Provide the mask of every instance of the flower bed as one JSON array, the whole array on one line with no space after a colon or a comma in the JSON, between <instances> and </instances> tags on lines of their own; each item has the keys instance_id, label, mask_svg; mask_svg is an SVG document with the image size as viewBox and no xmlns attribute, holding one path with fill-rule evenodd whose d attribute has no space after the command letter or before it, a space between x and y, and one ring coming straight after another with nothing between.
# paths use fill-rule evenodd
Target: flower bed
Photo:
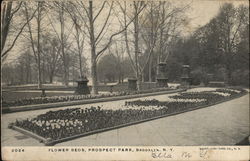
<instances>
[{"instance_id":1,"label":"flower bed","mask_svg":"<svg viewBox=\"0 0 250 161\"><path fill-rule=\"evenodd\" d=\"M89 109L83 109L77 108L55 111L50 111L44 114L37 116L36 118L23 120L21 121L17 120L13 125L17 126L34 133L45 138L50 138L53 140L55 140L87 132L95 130L100 129L111 127L127 123L141 120L166 114L167 108L162 108L146 110L140 109L111 110L104 110L99 107L92 107Z\"/></svg>"},{"instance_id":2,"label":"flower bed","mask_svg":"<svg viewBox=\"0 0 250 161\"><path fill-rule=\"evenodd\" d=\"M217 89L213 91L193 92L183 92L172 96L166 97L166 101L160 101L156 99L127 101L125 103L120 109L104 109L100 106L87 108L70 108L62 110L50 111L44 114L39 115L34 118L30 118L23 120L17 120L9 125L24 129L42 137L46 139L58 140L68 138L87 133L108 128L119 127L117 126L128 125L140 121L147 120L158 117L165 116L182 112L210 105L228 99L232 98L241 94L245 91L243 90Z\"/></svg>"},{"instance_id":3,"label":"flower bed","mask_svg":"<svg viewBox=\"0 0 250 161\"><path fill-rule=\"evenodd\" d=\"M173 89L165 88L157 88L153 89L140 91L125 91L114 93L109 93L94 95L75 95L61 96L43 97L36 97L32 98L20 99L13 101L8 101L8 102L3 100L2 103L2 107L25 106L24 105L44 104L49 103L64 102L81 100L90 99L94 99L110 97L123 96L128 95L132 95L139 94L156 92L172 90Z\"/></svg>"},{"instance_id":4,"label":"flower bed","mask_svg":"<svg viewBox=\"0 0 250 161\"><path fill-rule=\"evenodd\" d=\"M174 112L181 112L179 111L195 108L201 106L213 104L217 102L222 101L226 99L229 99L238 95L245 92L244 90L240 89L228 89L225 88L221 89L216 89L212 91L190 92L183 92L176 95L170 96L165 100L167 101L159 101L155 99L149 100L137 100L133 101L125 102L126 105L135 106L163 106L168 107L168 111L169 113Z\"/></svg>"}]
</instances>

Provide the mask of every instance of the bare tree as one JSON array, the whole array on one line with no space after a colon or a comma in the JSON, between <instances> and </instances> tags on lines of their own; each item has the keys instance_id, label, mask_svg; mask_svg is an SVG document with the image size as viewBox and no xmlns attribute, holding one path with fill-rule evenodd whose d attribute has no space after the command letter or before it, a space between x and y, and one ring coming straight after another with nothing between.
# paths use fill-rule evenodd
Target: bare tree
<instances>
[{"instance_id":1,"label":"bare tree","mask_svg":"<svg viewBox=\"0 0 250 161\"><path fill-rule=\"evenodd\" d=\"M145 62L148 63L148 72L149 82L152 82L152 74L153 58L154 48L155 48L158 36L158 32L161 24L158 22L160 22L159 17L160 17L159 15L160 3L161 5L160 1L159 4L155 4L154 2L150 2L149 9L148 8L146 15L145 13L144 23L142 23L142 33L141 35L144 42L146 46L146 51L148 55L148 60ZM145 63L145 66L143 67L143 71L146 65Z\"/></svg>"},{"instance_id":2,"label":"bare tree","mask_svg":"<svg viewBox=\"0 0 250 161\"><path fill-rule=\"evenodd\" d=\"M106 51L111 44L112 41L114 37L120 34L125 31L128 26L129 25L133 22L136 17L132 18L130 22L127 23L123 28L109 36L108 40L105 40L106 44L105 42L104 44L103 37L105 33L105 30L107 30L112 10L114 5L113 1L110 3L106 1L102 2L101 6L98 10L95 8L97 11L95 15L94 10L93 1L89 1L87 6L81 1L82 2L78 2L78 6L75 6L79 14L86 26L89 34L90 39L91 57L91 67L92 87L92 93L96 94L98 93L97 86L97 61L100 56ZM96 22L99 17L100 19L100 15L104 16L103 10L105 7L109 7L108 12L105 17L102 25L98 26L100 30L98 31L97 25L95 25ZM87 22L85 16L83 16L81 11L80 11L79 7L80 5L83 9L87 18ZM100 50L97 51L98 45L99 43L100 45L102 41L102 45L103 44ZM141 12L138 9L138 13Z\"/></svg>"},{"instance_id":3,"label":"bare tree","mask_svg":"<svg viewBox=\"0 0 250 161\"><path fill-rule=\"evenodd\" d=\"M138 15L133 24L134 24L134 28L124 32L124 35L127 51L138 82L137 87L140 91L140 82L143 81L145 70L148 64L148 69L149 81L152 81L152 75L151 70L156 68L152 65L157 64L162 61L166 61L168 56L169 52L166 52L168 47L174 39L178 34L178 29L181 23L185 23L184 14L185 10L190 6L188 5L181 7L171 7L171 3L163 2L147 2L147 6L145 10L143 15L139 17ZM119 22L124 25L131 16L129 13L136 14L138 9L141 5L142 2L136 1L138 2L133 2L133 7L127 8L125 1L123 7L120 5L123 15L123 21ZM134 12L128 12L128 10L132 8ZM134 54L130 51L134 50ZM153 62L153 60L157 60L157 62ZM132 42L133 46L130 46ZM154 59L155 56L158 59Z\"/></svg>"},{"instance_id":4,"label":"bare tree","mask_svg":"<svg viewBox=\"0 0 250 161\"><path fill-rule=\"evenodd\" d=\"M224 53L226 61L225 62L225 67L227 71L227 80L230 85L231 81L231 80L233 68L232 63L233 65L233 58L236 52L237 48L236 49L237 46L240 42L240 32L245 29L245 26L249 24L245 23L248 22L249 18L249 10L244 6L243 5L236 8L231 4L229 3L225 3L220 9L219 15L216 18L217 26L216 30L218 30L220 34L216 35L220 38L219 46L220 50Z\"/></svg>"},{"instance_id":5,"label":"bare tree","mask_svg":"<svg viewBox=\"0 0 250 161\"><path fill-rule=\"evenodd\" d=\"M142 66L140 65L139 56L141 54L142 54L140 49L139 51L139 34L140 30L139 17L141 12L145 9L146 5L146 3L142 1L135 1L130 4L132 6L132 15L129 15L127 9L127 4L124 0L124 4L119 4L120 6L120 8L123 14L123 22L120 21L123 27L128 25L127 22L131 22L131 19L133 19L133 30L132 32L134 40L133 42L134 54L132 57L132 52L131 52L129 40L130 38L128 34L128 29L125 30L124 35L126 45L126 49L130 59L133 69L135 73L135 77L137 78L137 89L140 90L141 88L141 83L143 76L142 70L143 71L145 67L145 61Z\"/></svg>"},{"instance_id":6,"label":"bare tree","mask_svg":"<svg viewBox=\"0 0 250 161\"><path fill-rule=\"evenodd\" d=\"M79 63L79 69L80 77L82 78L84 76L83 67L83 63L82 56L83 58L84 41L87 34L85 30L86 29L79 17L76 12L77 12L74 8L71 3L67 4L66 3L65 8L66 12L68 13L74 25L75 33L73 33L74 38L76 39L77 50Z\"/></svg>"},{"instance_id":7,"label":"bare tree","mask_svg":"<svg viewBox=\"0 0 250 161\"><path fill-rule=\"evenodd\" d=\"M124 69L124 63L125 49L124 42L119 40L120 39L116 39L116 41L115 39L108 49L108 53L114 55L116 59L115 63L116 63L117 74L116 74L118 78L118 82L120 83L123 82L124 78L124 74L126 69Z\"/></svg>"},{"instance_id":8,"label":"bare tree","mask_svg":"<svg viewBox=\"0 0 250 161\"><path fill-rule=\"evenodd\" d=\"M47 14L47 17L49 21L49 23L55 33L57 38L60 43L60 56L63 64L62 72L63 82L65 86L68 86L69 84L69 77L70 59L70 47L74 41L73 39L70 43L69 41L71 33L72 34L71 30L73 29L73 24L67 23L65 23L68 19L67 20L68 16L65 12L65 8L67 8L66 2L62 1L54 2L47 2L47 4L52 11L55 11L54 14ZM57 31L56 24L59 21L60 31ZM70 24L71 26L69 29L66 24Z\"/></svg>"},{"instance_id":9,"label":"bare tree","mask_svg":"<svg viewBox=\"0 0 250 161\"><path fill-rule=\"evenodd\" d=\"M12 20L14 16L19 11L21 7L23 2L14 2L17 3L15 8L13 9L12 10L13 2L11 1L6 1L2 3L1 8L2 6L1 23L1 58L7 58L6 57L7 55L15 45L17 40L23 31L25 27L33 18L37 10L34 11L29 18L25 23L20 26L22 27L17 30L14 31L18 33L15 35L11 35L13 36L9 39L14 39L10 42L10 46L6 49L4 50L7 38L10 37L9 34L9 30L11 26ZM6 59L2 59L4 60Z\"/></svg>"},{"instance_id":10,"label":"bare tree","mask_svg":"<svg viewBox=\"0 0 250 161\"><path fill-rule=\"evenodd\" d=\"M37 26L36 30L37 34L37 39L35 42L34 36L32 30L32 26L29 20L30 20L29 9L27 4L25 1L25 14L28 26L28 29L30 40L31 45L34 56L36 61L38 72L37 79L38 89L42 88L41 73L41 46L40 42L41 28L42 15L44 10L43 3L44 5L44 2L38 1L36 7L37 12L36 17L36 22Z\"/></svg>"},{"instance_id":11,"label":"bare tree","mask_svg":"<svg viewBox=\"0 0 250 161\"><path fill-rule=\"evenodd\" d=\"M46 66L43 69L43 73L47 73L45 74L48 75L49 81L51 83L53 83L53 79L54 77L57 73L62 64L61 65L60 49L60 43L56 37L50 33L49 33L42 35L42 42L43 46L42 46L43 62L44 60L43 64ZM45 79L45 75L44 74L43 79Z\"/></svg>"}]
</instances>

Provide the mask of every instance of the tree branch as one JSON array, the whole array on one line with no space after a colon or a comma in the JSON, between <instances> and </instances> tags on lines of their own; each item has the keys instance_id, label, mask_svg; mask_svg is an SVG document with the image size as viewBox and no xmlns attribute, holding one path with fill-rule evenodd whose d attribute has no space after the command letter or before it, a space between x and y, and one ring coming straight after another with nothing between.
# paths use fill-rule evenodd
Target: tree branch
<instances>
[{"instance_id":1,"label":"tree branch","mask_svg":"<svg viewBox=\"0 0 250 161\"><path fill-rule=\"evenodd\" d=\"M118 32L113 34L114 35L110 35L112 36L110 37L108 42L104 48L98 52L97 53L96 57L100 56L108 47L111 43L114 36L115 37L117 35L118 35L126 30L129 25L133 22L136 17L136 16L140 14L142 10L147 6L145 4L139 11L133 18L134 19L131 19L129 23L125 25L123 29Z\"/></svg>"},{"instance_id":2,"label":"tree branch","mask_svg":"<svg viewBox=\"0 0 250 161\"><path fill-rule=\"evenodd\" d=\"M103 31L105 28L109 19L113 5L113 1L112 0L112 4L111 4L109 12L107 17L106 18L105 22L101 30L95 40L95 44L97 42L103 32Z\"/></svg>"},{"instance_id":3,"label":"tree branch","mask_svg":"<svg viewBox=\"0 0 250 161\"><path fill-rule=\"evenodd\" d=\"M96 20L103 9L107 1L104 1L102 6L100 10L98 12L96 16L94 17L93 22L95 22L95 20ZM113 3L113 2L112 1L112 3Z\"/></svg>"},{"instance_id":4,"label":"tree branch","mask_svg":"<svg viewBox=\"0 0 250 161\"><path fill-rule=\"evenodd\" d=\"M18 38L27 24L32 20L37 10L37 8L32 15L30 19L28 19L28 21L22 26L20 31L19 32L16 36L10 47L4 52L1 54L1 57L4 57L14 46Z\"/></svg>"}]
</instances>

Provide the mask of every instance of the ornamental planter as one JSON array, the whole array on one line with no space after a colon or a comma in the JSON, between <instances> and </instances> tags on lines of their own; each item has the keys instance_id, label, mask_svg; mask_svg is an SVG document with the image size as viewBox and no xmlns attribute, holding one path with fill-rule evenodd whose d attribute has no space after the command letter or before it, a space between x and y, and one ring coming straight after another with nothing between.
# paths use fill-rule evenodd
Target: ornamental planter
<instances>
[{"instance_id":1,"label":"ornamental planter","mask_svg":"<svg viewBox=\"0 0 250 161\"><path fill-rule=\"evenodd\" d=\"M137 89L137 79L135 78L129 78L128 81L128 90L132 91L136 91Z\"/></svg>"},{"instance_id":2,"label":"ornamental planter","mask_svg":"<svg viewBox=\"0 0 250 161\"><path fill-rule=\"evenodd\" d=\"M188 65L183 65L182 68L183 66L181 80L181 85L184 86L190 86L191 84L192 78L191 80L190 73L190 66Z\"/></svg>"},{"instance_id":3,"label":"ornamental planter","mask_svg":"<svg viewBox=\"0 0 250 161\"><path fill-rule=\"evenodd\" d=\"M158 72L156 80L157 80L157 86L160 87L168 87L168 79L167 75L166 66L167 64L164 62L162 62L158 64Z\"/></svg>"},{"instance_id":4,"label":"ornamental planter","mask_svg":"<svg viewBox=\"0 0 250 161\"><path fill-rule=\"evenodd\" d=\"M90 92L89 88L87 84L89 82L87 78L85 77L86 78L82 78L76 81L78 85L77 86L76 91L75 89L75 94L81 95L85 95L90 94Z\"/></svg>"}]
</instances>

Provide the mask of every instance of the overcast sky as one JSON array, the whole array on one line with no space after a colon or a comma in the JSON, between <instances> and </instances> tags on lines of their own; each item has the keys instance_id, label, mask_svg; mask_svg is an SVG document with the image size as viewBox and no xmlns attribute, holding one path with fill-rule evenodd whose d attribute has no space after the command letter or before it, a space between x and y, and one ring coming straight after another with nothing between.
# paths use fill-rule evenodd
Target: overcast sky
<instances>
[{"instance_id":1,"label":"overcast sky","mask_svg":"<svg viewBox=\"0 0 250 161\"><path fill-rule=\"evenodd\" d=\"M197 27L205 25L207 23L218 13L220 6L227 2L229 3L233 3L236 6L240 6L238 5L244 4L249 6L249 4L248 0L193 0L191 3L191 8L188 13L189 14L189 18L191 18L190 25L190 32L193 32Z\"/></svg>"}]
</instances>

